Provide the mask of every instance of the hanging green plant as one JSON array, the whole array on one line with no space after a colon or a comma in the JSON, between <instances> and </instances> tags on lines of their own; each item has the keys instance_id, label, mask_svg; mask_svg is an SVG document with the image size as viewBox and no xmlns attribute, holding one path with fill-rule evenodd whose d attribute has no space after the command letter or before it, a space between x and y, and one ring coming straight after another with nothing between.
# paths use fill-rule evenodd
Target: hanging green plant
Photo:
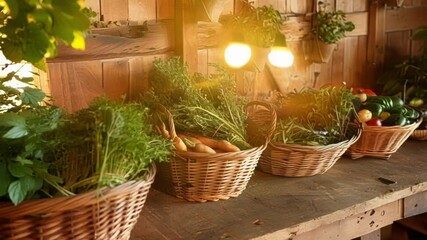
<instances>
[{"instance_id":1,"label":"hanging green plant","mask_svg":"<svg viewBox=\"0 0 427 240\"><path fill-rule=\"evenodd\" d=\"M346 21L346 15L343 11L339 10L328 10L329 4L321 1L318 3L319 9L315 16L315 22L311 30L314 35L321 41L328 44L333 44L337 43L340 39L344 38L346 33L354 30L355 26L351 21Z\"/></svg>"}]
</instances>

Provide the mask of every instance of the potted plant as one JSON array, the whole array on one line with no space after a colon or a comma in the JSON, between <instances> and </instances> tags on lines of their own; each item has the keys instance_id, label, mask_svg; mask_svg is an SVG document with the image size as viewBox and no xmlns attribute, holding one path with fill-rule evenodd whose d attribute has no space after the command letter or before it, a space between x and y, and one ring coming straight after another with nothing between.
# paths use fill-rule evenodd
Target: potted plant
<instances>
[{"instance_id":1,"label":"potted plant","mask_svg":"<svg viewBox=\"0 0 427 240\"><path fill-rule=\"evenodd\" d=\"M322 63L328 62L335 48L338 41L345 37L346 32L350 32L354 30L355 26L351 21L346 21L346 15L343 11L339 10L328 10L329 4L321 1L318 2L319 11L315 14L314 23L311 30L312 35L309 44L310 49L309 52L309 60L313 62Z\"/></svg>"},{"instance_id":2,"label":"potted plant","mask_svg":"<svg viewBox=\"0 0 427 240\"><path fill-rule=\"evenodd\" d=\"M33 85L33 78L20 76L18 71L11 71L0 79L0 239L58 239L73 238L124 239L129 236L131 230L145 201L149 187L154 179L155 168L151 163L156 160L167 159L170 143L151 134L151 127L148 123L148 110L136 104L115 103L105 99L94 102L91 107L68 116L61 110L44 101L47 95ZM45 56L55 56L58 41L62 41L74 48L84 49L84 31L89 27L89 21L82 12L79 0L70 0L65 4L60 0L44 1L30 1L6 2L0 6L2 12L0 48L9 61L2 70L6 70L14 63L25 61L45 70ZM17 88L11 85L11 80L22 83L25 87Z\"/></svg>"},{"instance_id":3,"label":"potted plant","mask_svg":"<svg viewBox=\"0 0 427 240\"><path fill-rule=\"evenodd\" d=\"M242 41L251 46L253 58L245 67L254 68L259 71L263 70L265 64L267 60L267 56L270 51L270 48L275 44L277 35L282 33L279 31L283 21L279 12L272 6L253 7L252 2L242 1L242 6L236 14L228 15L224 15L220 20L226 30L228 30L233 41Z\"/></svg>"}]
</instances>

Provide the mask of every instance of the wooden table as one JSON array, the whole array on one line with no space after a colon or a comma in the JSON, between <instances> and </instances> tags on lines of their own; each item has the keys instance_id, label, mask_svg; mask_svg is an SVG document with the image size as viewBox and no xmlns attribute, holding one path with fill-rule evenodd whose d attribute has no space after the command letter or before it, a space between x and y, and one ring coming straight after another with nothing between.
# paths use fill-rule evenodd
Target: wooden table
<instances>
[{"instance_id":1,"label":"wooden table","mask_svg":"<svg viewBox=\"0 0 427 240\"><path fill-rule=\"evenodd\" d=\"M243 193L237 198L215 202L195 203L185 201L152 189L150 192L140 218L132 233L131 240L146 239L150 240L165 239L272 239L314 239L318 240L325 239L345 240L362 236L362 239L379 239L380 229L396 220L422 213L427 211L427 142L409 140L388 160L365 158L354 160L343 156L326 174L309 177L291 178L270 175L257 170ZM398 182L389 186L378 180L379 176Z\"/></svg>"}]
</instances>

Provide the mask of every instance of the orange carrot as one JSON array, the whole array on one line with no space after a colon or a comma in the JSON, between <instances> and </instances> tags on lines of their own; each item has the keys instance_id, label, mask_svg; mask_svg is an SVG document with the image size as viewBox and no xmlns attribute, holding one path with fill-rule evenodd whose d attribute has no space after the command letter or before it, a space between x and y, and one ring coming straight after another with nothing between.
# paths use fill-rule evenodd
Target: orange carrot
<instances>
[{"instance_id":1,"label":"orange carrot","mask_svg":"<svg viewBox=\"0 0 427 240\"><path fill-rule=\"evenodd\" d=\"M176 136L175 136L173 140L173 145L174 145L176 150L181 151L186 151L188 150L186 145L182 139L180 137Z\"/></svg>"},{"instance_id":2,"label":"orange carrot","mask_svg":"<svg viewBox=\"0 0 427 240\"><path fill-rule=\"evenodd\" d=\"M236 146L225 140L219 140L217 144L216 148L220 149L226 152L237 152L241 150Z\"/></svg>"},{"instance_id":3,"label":"orange carrot","mask_svg":"<svg viewBox=\"0 0 427 240\"><path fill-rule=\"evenodd\" d=\"M217 152L210 147L202 143L197 143L194 148L191 149L195 152L204 153L209 153L214 154Z\"/></svg>"},{"instance_id":4,"label":"orange carrot","mask_svg":"<svg viewBox=\"0 0 427 240\"><path fill-rule=\"evenodd\" d=\"M200 135L196 135L198 136L194 136L198 139L204 144L210 147L215 149L219 149L226 152L237 152L241 150L236 146L225 140L218 140L203 136Z\"/></svg>"},{"instance_id":5,"label":"orange carrot","mask_svg":"<svg viewBox=\"0 0 427 240\"><path fill-rule=\"evenodd\" d=\"M179 133L181 134L176 134L182 139L187 139L191 141L191 143L195 144L200 143L202 142L198 139L194 137L183 134Z\"/></svg>"},{"instance_id":6,"label":"orange carrot","mask_svg":"<svg viewBox=\"0 0 427 240\"><path fill-rule=\"evenodd\" d=\"M214 139L200 135L195 135L196 138L202 143L212 148L216 148L218 143L218 141Z\"/></svg>"}]
</instances>

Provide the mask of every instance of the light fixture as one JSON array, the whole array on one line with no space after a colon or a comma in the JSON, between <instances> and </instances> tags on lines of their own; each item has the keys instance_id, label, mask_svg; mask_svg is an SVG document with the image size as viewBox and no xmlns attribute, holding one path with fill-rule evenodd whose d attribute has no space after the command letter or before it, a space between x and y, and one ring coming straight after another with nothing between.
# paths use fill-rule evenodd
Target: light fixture
<instances>
[{"instance_id":1,"label":"light fixture","mask_svg":"<svg viewBox=\"0 0 427 240\"><path fill-rule=\"evenodd\" d=\"M242 67L248 63L251 57L252 53L250 46L243 41L243 36L235 34L234 34L232 40L226 48L224 53L224 57L226 62L229 66L234 68L238 68Z\"/></svg>"},{"instance_id":2,"label":"light fixture","mask_svg":"<svg viewBox=\"0 0 427 240\"><path fill-rule=\"evenodd\" d=\"M275 40L275 44L271 47L271 50L268 56L269 61L273 66L281 68L284 68L292 66L294 59L294 57L292 53L287 46L285 37L283 34L279 33L276 36Z\"/></svg>"}]
</instances>

